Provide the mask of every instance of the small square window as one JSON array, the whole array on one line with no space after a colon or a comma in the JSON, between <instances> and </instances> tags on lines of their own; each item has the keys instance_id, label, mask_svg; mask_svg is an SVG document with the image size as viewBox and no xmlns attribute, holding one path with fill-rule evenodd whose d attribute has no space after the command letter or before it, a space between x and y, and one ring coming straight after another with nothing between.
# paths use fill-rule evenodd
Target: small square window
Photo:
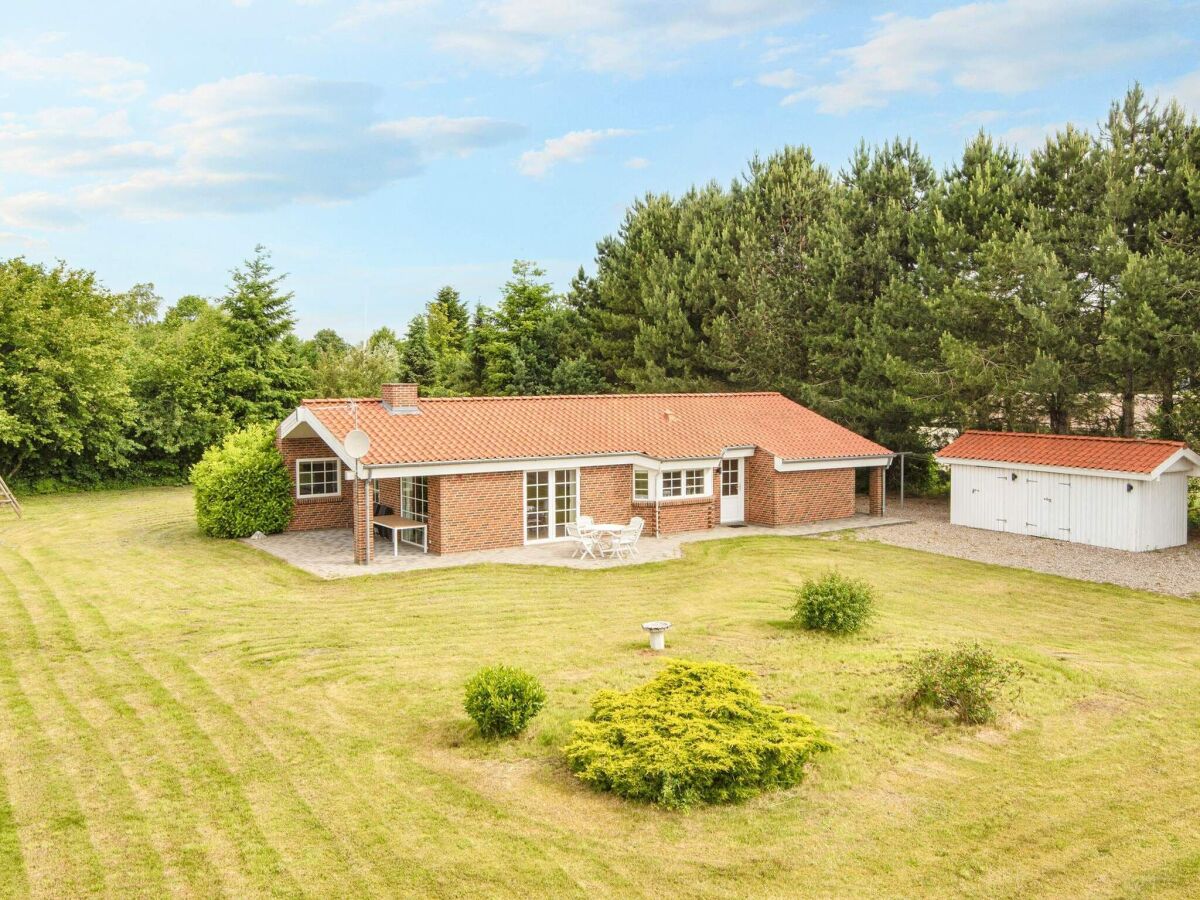
<instances>
[{"instance_id":1,"label":"small square window","mask_svg":"<svg viewBox=\"0 0 1200 900\"><path fill-rule=\"evenodd\" d=\"M650 474L647 470L635 468L633 472L633 495L635 500L650 500Z\"/></svg>"},{"instance_id":2,"label":"small square window","mask_svg":"<svg viewBox=\"0 0 1200 900\"><path fill-rule=\"evenodd\" d=\"M685 471L685 494L689 496L696 496L703 495L705 478L703 469L690 469Z\"/></svg>"},{"instance_id":3,"label":"small square window","mask_svg":"<svg viewBox=\"0 0 1200 900\"><path fill-rule=\"evenodd\" d=\"M297 497L336 496L340 494L340 466L337 459L322 459L320 460L301 460L297 462L297 475L296 479Z\"/></svg>"},{"instance_id":4,"label":"small square window","mask_svg":"<svg viewBox=\"0 0 1200 900\"><path fill-rule=\"evenodd\" d=\"M683 474L680 470L664 472L662 476L662 496L666 498L682 496L683 490Z\"/></svg>"}]
</instances>

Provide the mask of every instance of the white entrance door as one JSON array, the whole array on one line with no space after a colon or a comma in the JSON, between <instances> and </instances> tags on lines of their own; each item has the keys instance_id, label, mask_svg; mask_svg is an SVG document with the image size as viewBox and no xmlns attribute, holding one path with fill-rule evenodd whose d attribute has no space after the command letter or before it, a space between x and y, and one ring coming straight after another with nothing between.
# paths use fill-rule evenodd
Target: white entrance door
<instances>
[{"instance_id":1,"label":"white entrance door","mask_svg":"<svg viewBox=\"0 0 1200 900\"><path fill-rule=\"evenodd\" d=\"M722 460L720 468L720 523L739 523L745 521L744 488L744 458Z\"/></svg>"}]
</instances>

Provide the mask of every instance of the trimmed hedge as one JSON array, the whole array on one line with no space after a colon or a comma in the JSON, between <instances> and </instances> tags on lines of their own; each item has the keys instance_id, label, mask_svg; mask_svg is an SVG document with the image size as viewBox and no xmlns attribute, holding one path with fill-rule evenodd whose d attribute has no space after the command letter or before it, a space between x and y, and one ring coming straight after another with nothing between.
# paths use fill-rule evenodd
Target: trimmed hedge
<instances>
[{"instance_id":1,"label":"trimmed hedge","mask_svg":"<svg viewBox=\"0 0 1200 900\"><path fill-rule=\"evenodd\" d=\"M520 669L503 665L480 669L467 681L465 689L464 708L476 724L484 737L507 737L519 734L544 706L546 694L539 681L532 675Z\"/></svg>"},{"instance_id":2,"label":"trimmed hedge","mask_svg":"<svg viewBox=\"0 0 1200 900\"><path fill-rule=\"evenodd\" d=\"M799 591L793 621L810 630L818 630L836 634L848 634L860 630L874 614L874 597L872 588L864 580L852 579L832 571L819 578L807 580Z\"/></svg>"},{"instance_id":3,"label":"trimmed hedge","mask_svg":"<svg viewBox=\"0 0 1200 900\"><path fill-rule=\"evenodd\" d=\"M653 680L627 692L601 691L594 696L590 718L575 723L573 736L563 750L569 768L588 785L629 799L678 808L694 804L738 801L768 789L791 787L802 780L805 766L815 755L833 748L810 719L763 702L748 673L727 664L672 661Z\"/></svg>"},{"instance_id":4,"label":"trimmed hedge","mask_svg":"<svg viewBox=\"0 0 1200 900\"><path fill-rule=\"evenodd\" d=\"M221 445L210 447L191 470L190 479L195 488L195 505L197 522L201 531L210 536L232 538L248 537L257 531L276 533L287 528L293 513L292 486L281 455L275 447L273 429L266 425L253 425L227 436Z\"/></svg>"}]
</instances>

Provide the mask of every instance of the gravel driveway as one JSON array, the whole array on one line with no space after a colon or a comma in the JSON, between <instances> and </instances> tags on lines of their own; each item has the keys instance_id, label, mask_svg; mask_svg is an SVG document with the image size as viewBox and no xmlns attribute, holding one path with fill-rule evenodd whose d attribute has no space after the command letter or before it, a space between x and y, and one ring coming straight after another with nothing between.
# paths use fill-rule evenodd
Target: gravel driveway
<instances>
[{"instance_id":1,"label":"gravel driveway","mask_svg":"<svg viewBox=\"0 0 1200 900\"><path fill-rule=\"evenodd\" d=\"M1115 584L1185 597L1200 597L1200 535L1193 533L1188 545L1162 551L1134 553L1021 535L1017 535L950 525L948 500L908 499L903 509L894 498L889 497L888 515L912 519L912 523L879 527L859 534L859 538L983 562L1021 568L1083 580Z\"/></svg>"}]
</instances>

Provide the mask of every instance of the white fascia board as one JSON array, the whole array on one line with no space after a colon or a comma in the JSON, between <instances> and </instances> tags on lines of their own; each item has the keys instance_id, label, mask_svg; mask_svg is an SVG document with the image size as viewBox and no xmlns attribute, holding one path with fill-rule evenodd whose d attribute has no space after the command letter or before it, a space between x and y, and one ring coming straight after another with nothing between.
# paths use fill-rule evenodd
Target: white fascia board
<instances>
[{"instance_id":1,"label":"white fascia board","mask_svg":"<svg viewBox=\"0 0 1200 900\"><path fill-rule=\"evenodd\" d=\"M893 459L893 454L868 457L852 457L806 460L785 460L777 456L774 460L774 470L782 473L789 472L868 467L889 467Z\"/></svg>"},{"instance_id":2,"label":"white fascia board","mask_svg":"<svg viewBox=\"0 0 1200 900\"><path fill-rule=\"evenodd\" d=\"M1200 455L1188 448L1181 448L1160 465L1150 474L1155 479L1168 472L1184 472L1193 477L1200 477Z\"/></svg>"},{"instance_id":3,"label":"white fascia board","mask_svg":"<svg viewBox=\"0 0 1200 900\"><path fill-rule=\"evenodd\" d=\"M673 469L703 466L713 469L719 462L719 458L680 459L660 460L641 454L623 453L573 456L520 458L493 460L474 460L434 463L420 463L366 466L367 475L372 478L389 478L491 473L516 471L523 472L550 469L580 468L619 465L630 465L656 472Z\"/></svg>"},{"instance_id":4,"label":"white fascia board","mask_svg":"<svg viewBox=\"0 0 1200 900\"><path fill-rule=\"evenodd\" d=\"M1156 480L1159 476L1154 473L1139 473L1115 470L1105 470L1077 467L1052 466L987 460L941 457L937 461L944 466L964 465L1003 469L1032 471L1059 474L1072 474L1128 480L1145 481Z\"/></svg>"},{"instance_id":5,"label":"white fascia board","mask_svg":"<svg viewBox=\"0 0 1200 900\"><path fill-rule=\"evenodd\" d=\"M355 469L355 460L351 457L342 444L312 412L304 407L299 407L281 423L277 432L280 439L284 439L301 424L305 424L312 428L317 435L344 464L351 469Z\"/></svg>"},{"instance_id":6,"label":"white fascia board","mask_svg":"<svg viewBox=\"0 0 1200 900\"><path fill-rule=\"evenodd\" d=\"M725 448L720 459L751 458L756 451L756 447L751 444L746 446L738 446Z\"/></svg>"}]
</instances>

